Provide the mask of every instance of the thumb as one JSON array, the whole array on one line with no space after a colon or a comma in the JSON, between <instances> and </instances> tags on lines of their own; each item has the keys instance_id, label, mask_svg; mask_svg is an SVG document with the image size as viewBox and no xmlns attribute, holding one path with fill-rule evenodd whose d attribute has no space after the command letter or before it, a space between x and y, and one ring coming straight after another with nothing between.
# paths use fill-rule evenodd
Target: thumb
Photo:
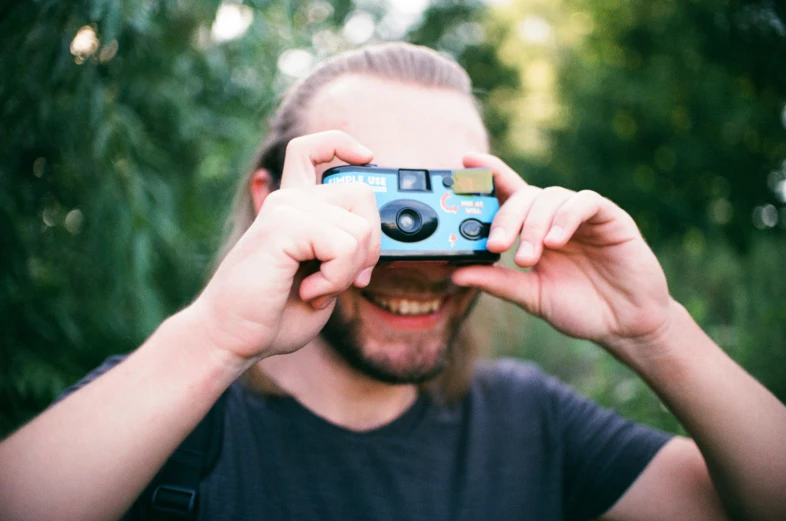
<instances>
[{"instance_id":1,"label":"thumb","mask_svg":"<svg viewBox=\"0 0 786 521\"><path fill-rule=\"evenodd\" d=\"M540 316L540 288L539 279L536 273L514 269L498 265L492 266L470 266L460 268L453 273L452 278L453 283L460 286L468 286L475 287L494 296L511 302L518 305L531 314Z\"/></svg>"}]
</instances>

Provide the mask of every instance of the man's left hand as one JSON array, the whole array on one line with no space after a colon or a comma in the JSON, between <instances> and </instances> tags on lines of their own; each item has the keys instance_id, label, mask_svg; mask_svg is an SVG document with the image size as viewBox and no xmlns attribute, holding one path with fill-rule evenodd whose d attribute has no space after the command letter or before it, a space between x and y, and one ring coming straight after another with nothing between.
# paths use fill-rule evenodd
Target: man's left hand
<instances>
[{"instance_id":1,"label":"man's left hand","mask_svg":"<svg viewBox=\"0 0 786 521\"><path fill-rule=\"evenodd\" d=\"M528 184L499 158L485 154L471 154L464 157L464 167L484 167L492 170L501 207L492 224L487 246L490 251L500 253L510 250L520 238L513 262L526 271L499 266L471 266L456 270L453 279L456 284L472 286L517 304L530 313L543 318L559 330L571 336L595 341L625 359L627 353L618 352L623 346L656 336L668 326L672 302L662 268L646 243L631 216L605 197L588 190L576 192L560 187L539 188Z\"/></svg>"}]
</instances>

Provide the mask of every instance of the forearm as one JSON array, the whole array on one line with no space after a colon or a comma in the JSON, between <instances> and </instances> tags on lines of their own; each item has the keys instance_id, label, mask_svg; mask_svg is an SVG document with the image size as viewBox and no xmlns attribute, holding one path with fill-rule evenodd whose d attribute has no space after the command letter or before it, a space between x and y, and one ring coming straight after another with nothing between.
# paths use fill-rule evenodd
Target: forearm
<instances>
[{"instance_id":1,"label":"forearm","mask_svg":"<svg viewBox=\"0 0 786 521\"><path fill-rule=\"evenodd\" d=\"M698 326L683 307L674 302L672 306L673 319L668 330L660 332L657 338L643 339L618 351L629 353L628 363L646 380L678 418L699 446L721 499L731 515L743 519L783 519L786 511L786 445L783 440L786 430L786 408L771 393L727 356Z\"/></svg>"},{"instance_id":2,"label":"forearm","mask_svg":"<svg viewBox=\"0 0 786 521\"><path fill-rule=\"evenodd\" d=\"M127 509L168 457L205 414L242 368L230 357L222 358L208 344L195 317L187 310L166 320L145 343L118 366L50 408L0 444L0 517L12 519L116 519Z\"/></svg>"}]
</instances>

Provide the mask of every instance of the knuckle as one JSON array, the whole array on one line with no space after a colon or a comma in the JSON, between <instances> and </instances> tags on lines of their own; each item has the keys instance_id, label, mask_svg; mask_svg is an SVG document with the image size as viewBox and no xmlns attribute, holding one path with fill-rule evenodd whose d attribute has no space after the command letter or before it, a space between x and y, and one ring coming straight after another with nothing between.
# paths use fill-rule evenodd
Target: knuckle
<instances>
[{"instance_id":1,"label":"knuckle","mask_svg":"<svg viewBox=\"0 0 786 521\"><path fill-rule=\"evenodd\" d=\"M360 185L362 191L365 195L365 196L371 200L375 201L375 194L374 189L369 185L364 183Z\"/></svg>"},{"instance_id":2,"label":"knuckle","mask_svg":"<svg viewBox=\"0 0 786 521\"><path fill-rule=\"evenodd\" d=\"M523 230L522 234L527 235L539 232L543 230L547 227L547 221L541 218L535 217L528 220Z\"/></svg>"},{"instance_id":3,"label":"knuckle","mask_svg":"<svg viewBox=\"0 0 786 521\"><path fill-rule=\"evenodd\" d=\"M343 256L347 255L352 256L359 248L360 244L357 238L349 234L344 233L340 235L340 240L338 237L335 243L337 252L339 256Z\"/></svg>"},{"instance_id":4,"label":"knuckle","mask_svg":"<svg viewBox=\"0 0 786 521\"><path fill-rule=\"evenodd\" d=\"M524 228L530 230L541 230L545 228L551 221L551 215L547 214L542 211L538 211L535 209L529 213L524 224Z\"/></svg>"},{"instance_id":5,"label":"knuckle","mask_svg":"<svg viewBox=\"0 0 786 521\"><path fill-rule=\"evenodd\" d=\"M592 200L600 200L604 198L597 192L589 189L585 189L578 192L577 195L585 199Z\"/></svg>"},{"instance_id":6,"label":"knuckle","mask_svg":"<svg viewBox=\"0 0 786 521\"><path fill-rule=\"evenodd\" d=\"M269 194L265 200L262 208L267 211L268 214L272 212L280 212L285 211L289 212L294 211L293 204L296 199L293 200L293 195L289 189L279 189Z\"/></svg>"},{"instance_id":7,"label":"knuckle","mask_svg":"<svg viewBox=\"0 0 786 521\"><path fill-rule=\"evenodd\" d=\"M331 139L342 140L350 139L349 135L345 132L340 130L334 129L324 131L323 135Z\"/></svg>"},{"instance_id":8,"label":"knuckle","mask_svg":"<svg viewBox=\"0 0 786 521\"><path fill-rule=\"evenodd\" d=\"M264 202L271 205L276 205L281 204L282 201L286 200L287 193L287 189L280 189L275 191L274 191L267 195Z\"/></svg>"},{"instance_id":9,"label":"knuckle","mask_svg":"<svg viewBox=\"0 0 786 521\"><path fill-rule=\"evenodd\" d=\"M295 153L297 152L305 146L304 142L308 142L307 141L308 136L301 136L293 138L289 141L286 147L286 154Z\"/></svg>"},{"instance_id":10,"label":"knuckle","mask_svg":"<svg viewBox=\"0 0 786 521\"><path fill-rule=\"evenodd\" d=\"M550 186L543 189L544 194L551 196L569 195L574 193L573 191L560 186Z\"/></svg>"},{"instance_id":11,"label":"knuckle","mask_svg":"<svg viewBox=\"0 0 786 521\"><path fill-rule=\"evenodd\" d=\"M373 238L373 228L371 224L364 220L360 222L358 234L360 241L366 244L369 244Z\"/></svg>"},{"instance_id":12,"label":"knuckle","mask_svg":"<svg viewBox=\"0 0 786 521\"><path fill-rule=\"evenodd\" d=\"M515 197L525 200L530 200L534 199L538 197L543 193L544 189L542 188L531 185L526 185L516 192Z\"/></svg>"},{"instance_id":13,"label":"knuckle","mask_svg":"<svg viewBox=\"0 0 786 521\"><path fill-rule=\"evenodd\" d=\"M520 207L529 204L533 197L538 192L534 192L530 186L524 186L516 191L506 202L499 211L501 212L506 209L510 212L515 212L514 208Z\"/></svg>"},{"instance_id":14,"label":"knuckle","mask_svg":"<svg viewBox=\"0 0 786 521\"><path fill-rule=\"evenodd\" d=\"M351 193L355 196L363 199L370 200L374 198L374 193L373 188L369 185L365 183L357 182L359 183L350 183L346 185L347 189Z\"/></svg>"},{"instance_id":15,"label":"knuckle","mask_svg":"<svg viewBox=\"0 0 786 521\"><path fill-rule=\"evenodd\" d=\"M381 252L381 242L377 240L374 240L369 249L369 258L375 265L378 260L380 256Z\"/></svg>"}]
</instances>

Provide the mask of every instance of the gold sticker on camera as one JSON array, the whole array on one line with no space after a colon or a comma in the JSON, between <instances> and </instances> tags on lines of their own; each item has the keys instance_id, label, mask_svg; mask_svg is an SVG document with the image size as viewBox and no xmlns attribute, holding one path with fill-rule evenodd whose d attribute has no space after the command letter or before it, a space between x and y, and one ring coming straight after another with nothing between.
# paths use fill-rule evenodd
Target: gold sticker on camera
<instances>
[{"instance_id":1,"label":"gold sticker on camera","mask_svg":"<svg viewBox=\"0 0 786 521\"><path fill-rule=\"evenodd\" d=\"M453 192L456 194L493 194L493 189L492 172L488 169L477 169L468 169L454 170L453 175Z\"/></svg>"}]
</instances>

